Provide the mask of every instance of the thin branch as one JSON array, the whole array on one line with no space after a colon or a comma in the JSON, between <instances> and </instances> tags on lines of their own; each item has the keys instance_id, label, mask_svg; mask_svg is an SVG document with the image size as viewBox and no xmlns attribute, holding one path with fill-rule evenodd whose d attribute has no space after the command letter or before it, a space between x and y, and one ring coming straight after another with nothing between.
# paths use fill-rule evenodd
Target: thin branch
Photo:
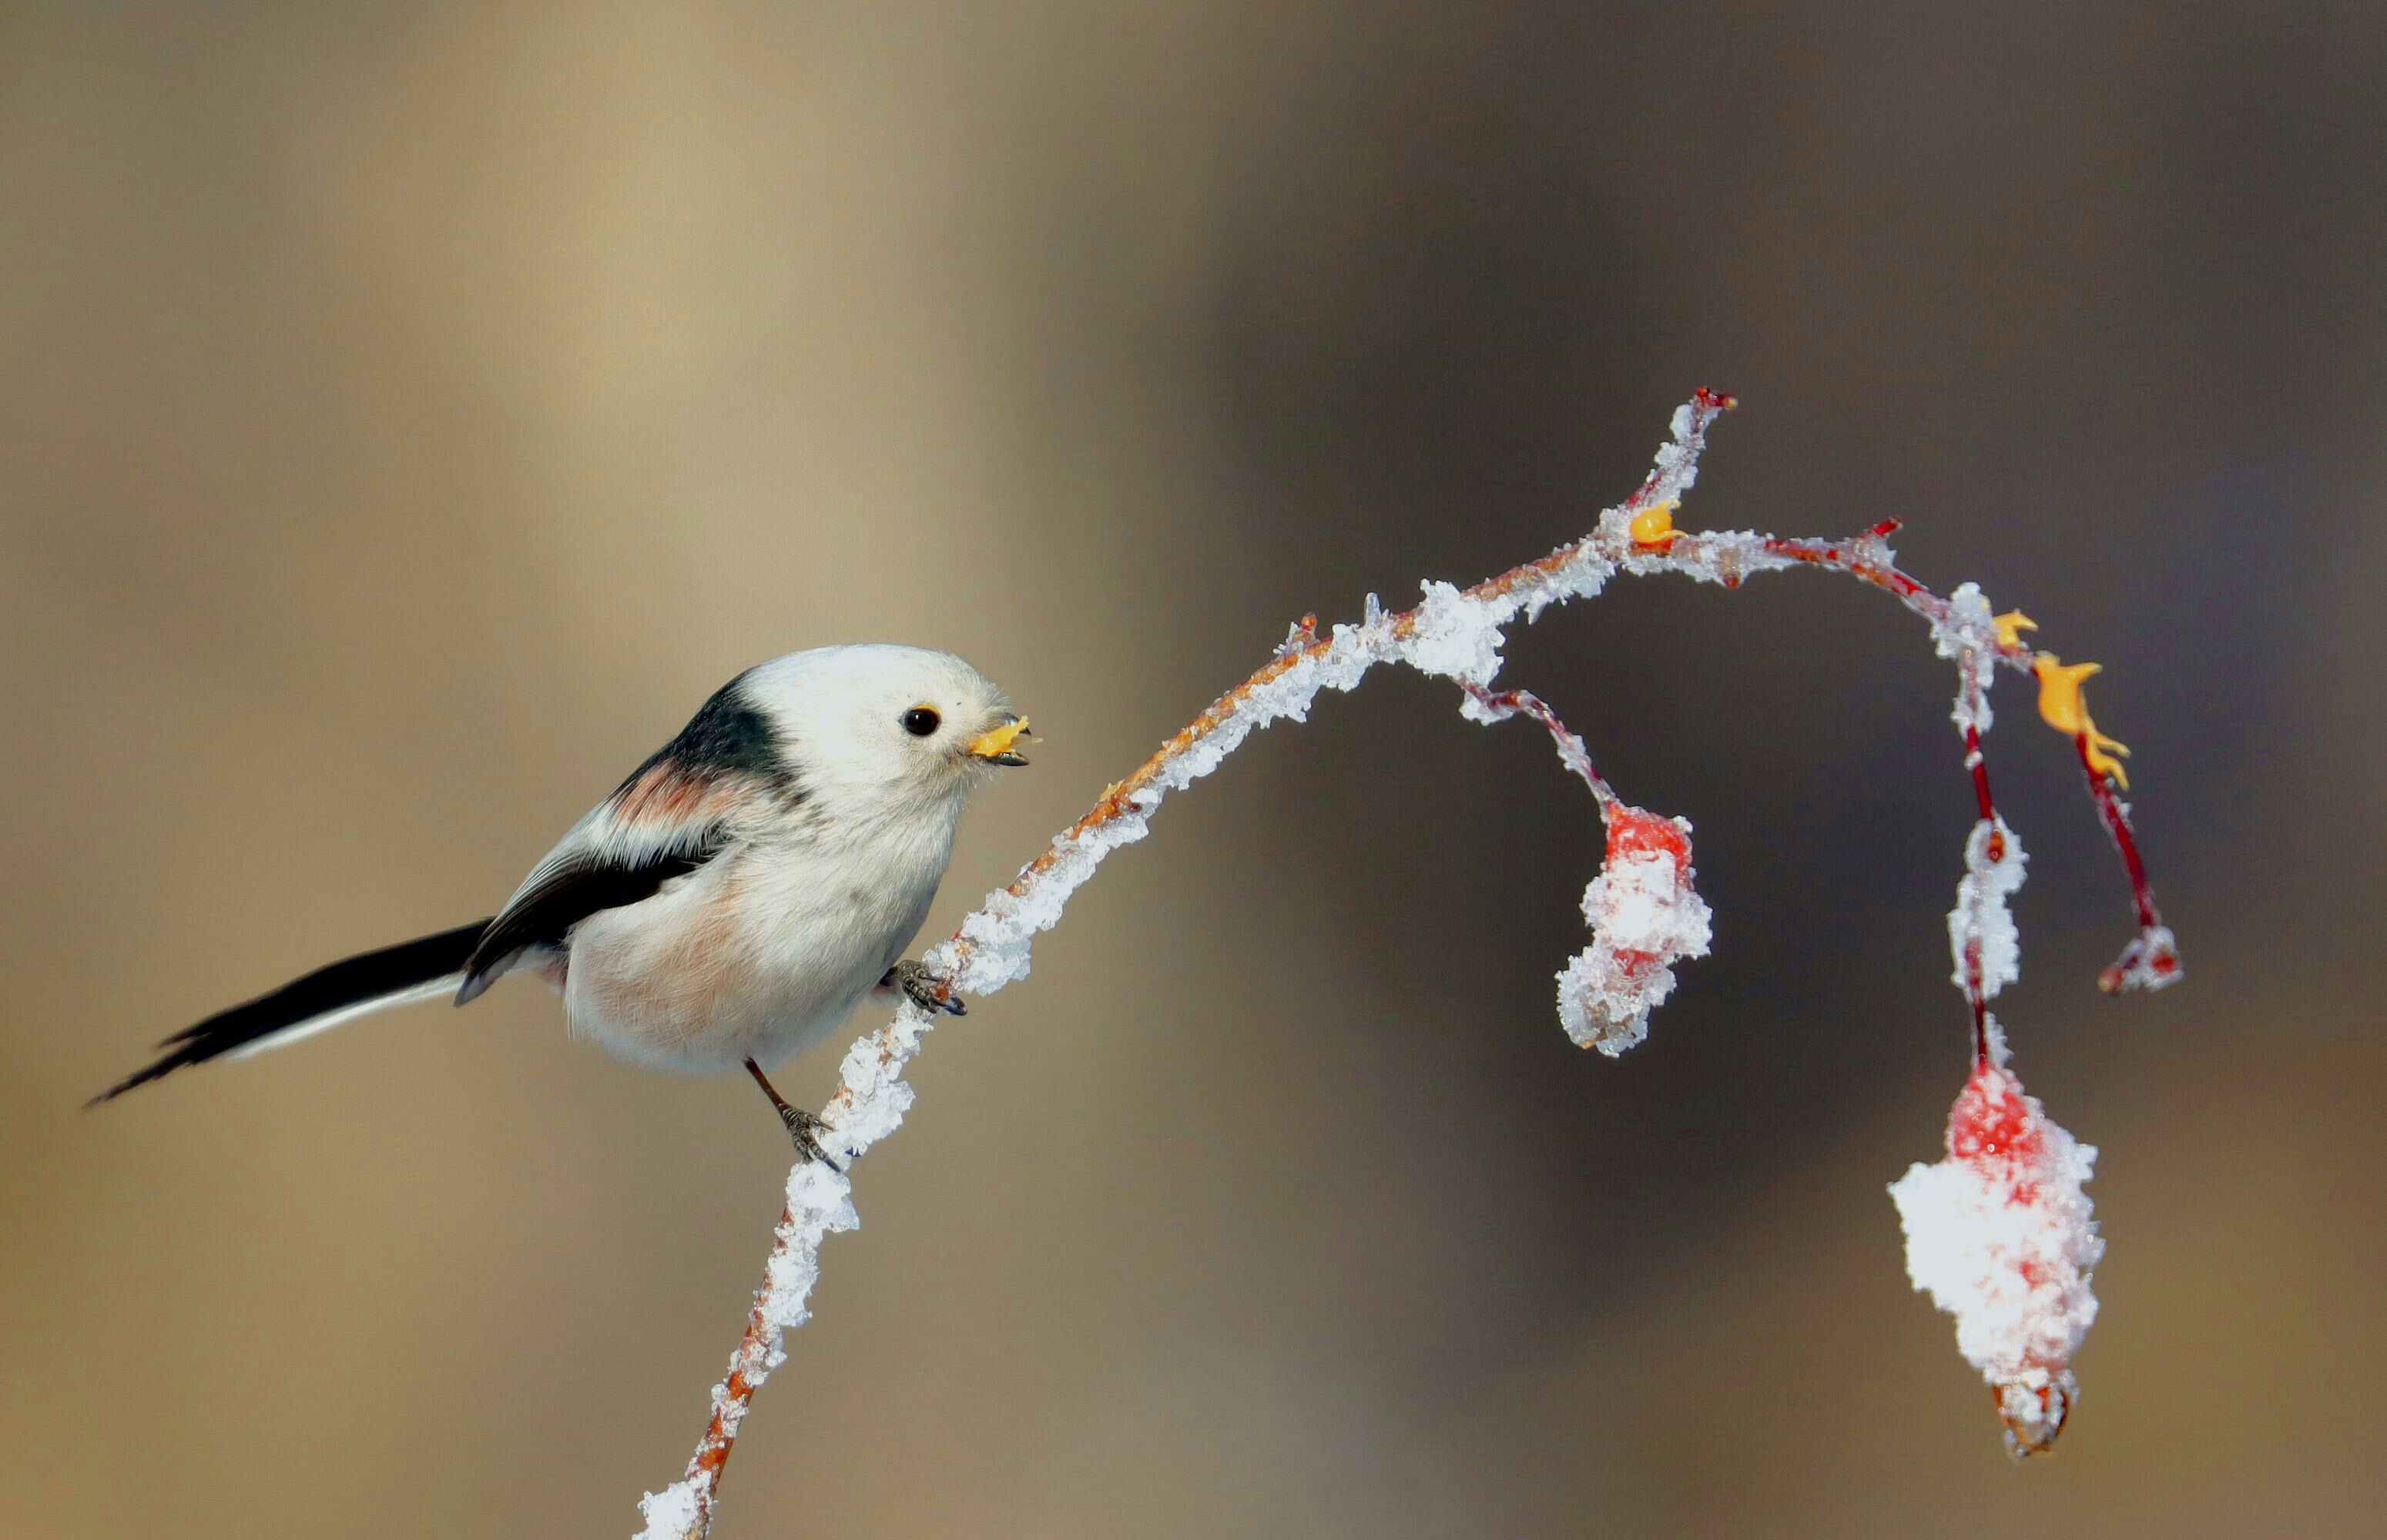
<instances>
[{"instance_id":1,"label":"thin branch","mask_svg":"<svg viewBox=\"0 0 2387 1540\"><path fill-rule=\"evenodd\" d=\"M1302 720L1320 689L1350 690L1376 664L1399 662L1459 684L1463 715L1486 723L1522 713L1545 726L1567 766L1589 785L1609 825L1609 862L1585 896L1596 943L1561 976L1560 1014L1572 1036L1613 1053L1638 1038L1642 1018L1673 983L1670 962L1705 952L1706 908L1690 890L1688 825L1625 806L1599 776L1581 740L1534 695L1493 689L1506 624L1536 619L1548 605L1597 594L1611 575L1671 573L1733 587L1754 574L1807 565L1843 572L1893 594L1928 623L1942 652L1970 672L1981 657L2028 672L2035 654L2001 635L1970 585L1951 602L1899 570L1886 541L1894 522L1838 541L1674 531L1671 516L1695 480L1706 433L1733 399L1704 390L1678 410L1648 478L1582 538L1467 588L1429 582L1416 608L1387 614L1370 595L1364 618L1320 636L1307 616L1268 662L1181 729L968 917L924 959L944 995L990 993L1027 975L1031 938L1056 922L1068 897L1112 851L1141 839L1164 797L1208 773L1256 729L1281 719ZM710 1420L681 1481L643 1499L644 1540L688 1540L709 1534L722 1473L756 1390L784 1359L783 1332L804 1322L822 1238L858 1224L847 1175L820 1162L793 1168L764 1271L726 1378L714 1388ZM848 1164L899 1125L914 1095L901 1078L935 1018L907 1001L887 1025L856 1042L843 1060L839 1087L824 1111L824 1145ZM1973 960L1977 1058L1990 1052L1980 958ZM2125 820L2108 794L2098 804L2144 891ZM1974 732L1966 741L1986 826L1998 831ZM1973 688L1986 726L1986 668ZM1583 1025L1585 1004L1612 1015Z\"/></svg>"}]
</instances>

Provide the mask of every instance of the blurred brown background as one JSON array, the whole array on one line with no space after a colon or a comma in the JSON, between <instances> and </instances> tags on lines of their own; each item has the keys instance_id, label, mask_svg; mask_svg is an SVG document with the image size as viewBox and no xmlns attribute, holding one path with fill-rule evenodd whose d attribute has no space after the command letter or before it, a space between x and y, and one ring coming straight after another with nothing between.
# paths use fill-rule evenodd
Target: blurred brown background
<instances>
[{"instance_id":1,"label":"blurred brown background","mask_svg":"<svg viewBox=\"0 0 2387 1540\"><path fill-rule=\"evenodd\" d=\"M1882 597L1812 575L1723 593L1630 584L1517 637L1510 674L1560 705L1629 797L1693 818L1718 945L1622 1063L1571 1049L1550 1004L1598 836L1537 732L1462 724L1446 686L1388 676L1257 742L1110 866L1039 952L1036 977L936 1035L912 1125L861 1170L862 1235L832 1242L815 1309L731 1465L721 1535L2241 1535L2375 1534L2386 1491L2378 903L2387 24L2374 6L1991 6L1449 5L11 6L0 14L0 1533L18 1537L626 1534L638 1491L677 1475L755 1279L788 1152L749 1085L650 1079L568 1042L549 996L514 985L464 1015L420 1008L84 1115L76 1106L172 1028L326 959L487 912L562 828L739 667L797 646L881 637L954 647L1007 685L1050 741L968 819L938 931L1313 608L1331 619L1546 550L1635 484L1673 404L1701 383L1740 393L1684 522L1835 533L1903 515L1908 565L2032 612L2049 647L2108 663L2092 703L2136 752L2139 819L2191 978L2155 1000L2105 1001L2090 981L2128 934L2120 878L2058 741L2009 682L1992 768L2031 852L2025 983L2002 1003L2029 1086L2103 1155L2092 1191L2111 1245L2078 1419L2054 1459L2014 1469L1947 1320L1907 1288L1886 1182L1933 1153L1964 1054L1942 927L1969 814L1939 663ZM828 1054L782 1077L817 1102Z\"/></svg>"}]
</instances>

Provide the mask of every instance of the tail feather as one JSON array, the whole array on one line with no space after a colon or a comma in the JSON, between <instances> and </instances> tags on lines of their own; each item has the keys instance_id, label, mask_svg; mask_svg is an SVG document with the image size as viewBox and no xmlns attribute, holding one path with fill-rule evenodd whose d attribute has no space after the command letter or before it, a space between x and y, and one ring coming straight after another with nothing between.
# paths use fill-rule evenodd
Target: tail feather
<instances>
[{"instance_id":1,"label":"tail feather","mask_svg":"<svg viewBox=\"0 0 2387 1540\"><path fill-rule=\"evenodd\" d=\"M437 997L461 986L467 961L488 922L485 920L334 963L256 999L217 1014L160 1041L164 1055L94 1097L86 1105L97 1105L183 1067L223 1056L240 1057L293 1041L373 1011Z\"/></svg>"}]
</instances>

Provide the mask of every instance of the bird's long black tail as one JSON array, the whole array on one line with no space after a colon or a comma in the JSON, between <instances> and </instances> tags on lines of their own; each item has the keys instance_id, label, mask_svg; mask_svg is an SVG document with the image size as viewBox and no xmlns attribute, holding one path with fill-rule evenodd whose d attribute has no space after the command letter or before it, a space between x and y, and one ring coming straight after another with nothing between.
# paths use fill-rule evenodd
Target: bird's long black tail
<instances>
[{"instance_id":1,"label":"bird's long black tail","mask_svg":"<svg viewBox=\"0 0 2387 1540\"><path fill-rule=\"evenodd\" d=\"M226 1055L240 1056L286 1043L377 1010L452 993L461 985L468 959L489 922L485 919L457 928L351 957L318 969L271 992L211 1016L161 1041L161 1057L93 1098L88 1106L103 1103L181 1067Z\"/></svg>"}]
</instances>

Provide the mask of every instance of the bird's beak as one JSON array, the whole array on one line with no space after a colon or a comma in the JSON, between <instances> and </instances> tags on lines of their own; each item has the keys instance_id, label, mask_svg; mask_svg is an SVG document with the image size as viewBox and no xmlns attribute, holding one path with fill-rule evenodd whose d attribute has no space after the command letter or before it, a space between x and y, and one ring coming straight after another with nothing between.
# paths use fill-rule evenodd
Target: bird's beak
<instances>
[{"instance_id":1,"label":"bird's beak","mask_svg":"<svg viewBox=\"0 0 2387 1540\"><path fill-rule=\"evenodd\" d=\"M1029 732L1029 720L1014 715L1006 715L1001 724L971 738L964 747L966 753L994 764L1008 766L1021 766L1030 763L1014 747L1021 741L1037 741Z\"/></svg>"}]
</instances>

